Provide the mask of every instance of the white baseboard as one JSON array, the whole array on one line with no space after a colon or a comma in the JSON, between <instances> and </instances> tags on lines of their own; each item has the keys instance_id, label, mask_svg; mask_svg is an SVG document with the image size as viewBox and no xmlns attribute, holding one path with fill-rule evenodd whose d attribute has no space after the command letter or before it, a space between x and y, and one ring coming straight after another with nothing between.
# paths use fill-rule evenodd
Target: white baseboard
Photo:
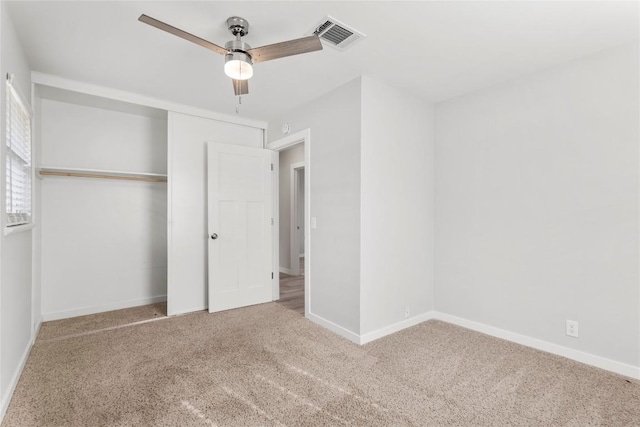
<instances>
[{"instance_id":1,"label":"white baseboard","mask_svg":"<svg viewBox=\"0 0 640 427\"><path fill-rule=\"evenodd\" d=\"M1 423L5 415L18 382L23 371L29 356L31 350L33 346L34 341L32 338L29 342L24 351L17 367L14 372L12 376L6 392L2 397L2 401L0 409L0 423Z\"/></svg>"},{"instance_id":2,"label":"white baseboard","mask_svg":"<svg viewBox=\"0 0 640 427\"><path fill-rule=\"evenodd\" d=\"M289 268L281 267L280 266L279 270L282 274L283 273L291 275L291 270Z\"/></svg>"},{"instance_id":3,"label":"white baseboard","mask_svg":"<svg viewBox=\"0 0 640 427\"><path fill-rule=\"evenodd\" d=\"M360 335L359 344L365 344L391 334L426 321L433 318L433 312L430 311L401 321L377 330L364 334Z\"/></svg>"},{"instance_id":4,"label":"white baseboard","mask_svg":"<svg viewBox=\"0 0 640 427\"><path fill-rule=\"evenodd\" d=\"M435 311L430 311L365 334L359 335L336 324L312 313L308 313L307 318L317 324L357 344L365 344L404 329L432 319L446 322L488 335L549 353L635 379L640 379L640 367L609 359L538 339L451 315Z\"/></svg>"},{"instance_id":5,"label":"white baseboard","mask_svg":"<svg viewBox=\"0 0 640 427\"><path fill-rule=\"evenodd\" d=\"M33 327L32 336L32 341L35 342L43 321L42 315L41 314Z\"/></svg>"},{"instance_id":6,"label":"white baseboard","mask_svg":"<svg viewBox=\"0 0 640 427\"><path fill-rule=\"evenodd\" d=\"M98 313L128 308L156 303L166 301L167 299L166 295L160 295L158 296L150 297L124 301L97 306L88 307L49 313L43 313L42 318L43 321L48 321L57 320Z\"/></svg>"},{"instance_id":7,"label":"white baseboard","mask_svg":"<svg viewBox=\"0 0 640 427\"><path fill-rule=\"evenodd\" d=\"M632 378L640 379L640 367L627 364L591 354L527 336L508 331L488 325L439 312L433 312L433 319L439 320L450 323L482 333L560 356L589 365Z\"/></svg>"},{"instance_id":8,"label":"white baseboard","mask_svg":"<svg viewBox=\"0 0 640 427\"><path fill-rule=\"evenodd\" d=\"M349 340L357 344L360 344L360 336L357 334L343 327L310 312L306 316L306 318L319 325Z\"/></svg>"},{"instance_id":9,"label":"white baseboard","mask_svg":"<svg viewBox=\"0 0 640 427\"><path fill-rule=\"evenodd\" d=\"M40 318L38 322L35 327L33 332L31 342L32 340L32 345L34 344L36 340L42 325L43 320L41 315Z\"/></svg>"}]
</instances>

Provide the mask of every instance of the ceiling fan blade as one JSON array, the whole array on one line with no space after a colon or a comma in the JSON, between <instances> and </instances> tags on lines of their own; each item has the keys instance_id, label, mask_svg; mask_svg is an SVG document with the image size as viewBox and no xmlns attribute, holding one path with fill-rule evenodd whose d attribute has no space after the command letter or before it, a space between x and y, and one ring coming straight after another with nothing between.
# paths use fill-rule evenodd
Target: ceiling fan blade
<instances>
[{"instance_id":1,"label":"ceiling fan blade","mask_svg":"<svg viewBox=\"0 0 640 427\"><path fill-rule=\"evenodd\" d=\"M318 35L313 35L307 37L273 44L251 49L247 52L251 55L253 62L261 62L304 53L322 50L322 45Z\"/></svg>"},{"instance_id":2,"label":"ceiling fan blade","mask_svg":"<svg viewBox=\"0 0 640 427\"><path fill-rule=\"evenodd\" d=\"M240 80L232 79L234 90L236 96L240 95L244 95L249 93L248 86L248 80Z\"/></svg>"},{"instance_id":3,"label":"ceiling fan blade","mask_svg":"<svg viewBox=\"0 0 640 427\"><path fill-rule=\"evenodd\" d=\"M224 55L229 51L215 44L179 29L163 22L142 14L138 20L142 22L177 36L206 48L220 54Z\"/></svg>"}]
</instances>

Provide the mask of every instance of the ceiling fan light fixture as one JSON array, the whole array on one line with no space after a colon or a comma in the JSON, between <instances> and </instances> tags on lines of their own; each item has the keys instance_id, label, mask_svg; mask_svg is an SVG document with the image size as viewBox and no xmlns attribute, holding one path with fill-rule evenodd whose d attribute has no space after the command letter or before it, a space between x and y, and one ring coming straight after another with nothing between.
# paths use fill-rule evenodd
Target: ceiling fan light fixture
<instances>
[{"instance_id":1,"label":"ceiling fan light fixture","mask_svg":"<svg viewBox=\"0 0 640 427\"><path fill-rule=\"evenodd\" d=\"M230 52L225 55L225 63L224 70L226 75L235 80L249 80L253 75L253 67L251 62L251 58L248 54L241 52Z\"/></svg>"}]
</instances>

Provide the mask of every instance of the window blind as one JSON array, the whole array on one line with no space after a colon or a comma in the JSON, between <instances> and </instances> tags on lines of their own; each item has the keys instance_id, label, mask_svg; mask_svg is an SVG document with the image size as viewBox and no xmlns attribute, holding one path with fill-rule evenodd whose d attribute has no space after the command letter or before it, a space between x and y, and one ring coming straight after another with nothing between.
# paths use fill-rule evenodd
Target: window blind
<instances>
[{"instance_id":1,"label":"window blind","mask_svg":"<svg viewBox=\"0 0 640 427\"><path fill-rule=\"evenodd\" d=\"M6 143L7 147L6 162L6 202L7 226L13 226L30 223L31 219L31 183L32 173L31 150L31 116L29 110L24 103L11 83L9 75L7 80L6 121Z\"/></svg>"}]
</instances>

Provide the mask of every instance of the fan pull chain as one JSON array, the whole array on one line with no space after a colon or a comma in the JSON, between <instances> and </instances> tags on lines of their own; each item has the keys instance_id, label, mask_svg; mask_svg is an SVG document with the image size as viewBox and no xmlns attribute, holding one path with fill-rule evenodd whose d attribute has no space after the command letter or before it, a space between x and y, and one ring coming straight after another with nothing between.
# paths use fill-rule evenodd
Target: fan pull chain
<instances>
[{"instance_id":1,"label":"fan pull chain","mask_svg":"<svg viewBox=\"0 0 640 427\"><path fill-rule=\"evenodd\" d=\"M236 114L239 114L240 112L240 107L242 103L241 100L242 96L240 95L238 95L238 106L237 104L235 111L236 109Z\"/></svg>"}]
</instances>

